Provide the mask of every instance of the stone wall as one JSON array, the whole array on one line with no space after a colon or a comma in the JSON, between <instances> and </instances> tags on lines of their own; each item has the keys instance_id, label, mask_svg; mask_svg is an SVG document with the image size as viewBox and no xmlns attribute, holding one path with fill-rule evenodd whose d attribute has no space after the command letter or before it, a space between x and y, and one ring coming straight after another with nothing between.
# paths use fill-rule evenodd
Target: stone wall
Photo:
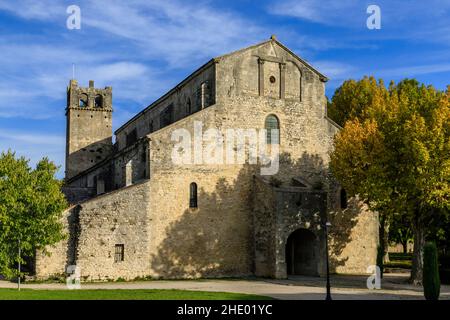
<instances>
[{"instance_id":1,"label":"stone wall","mask_svg":"<svg viewBox=\"0 0 450 320\"><path fill-rule=\"evenodd\" d=\"M298 229L310 230L316 237L315 245L317 264L316 275L322 275L326 272L324 263L325 255L325 235L321 225L326 214L326 193L295 187L281 187L271 186L269 180L255 176L254 213L255 261L255 275L267 277L282 278L287 278L286 249L289 236Z\"/></svg>"},{"instance_id":2,"label":"stone wall","mask_svg":"<svg viewBox=\"0 0 450 320\"><path fill-rule=\"evenodd\" d=\"M73 264L75 255L74 254L76 233L77 233L79 206L72 206L65 211L62 216L61 221L64 227L65 239L52 246L49 246L44 250L36 252L36 267L35 274L38 279L45 279L57 276L65 276L67 268L67 266Z\"/></svg>"},{"instance_id":3,"label":"stone wall","mask_svg":"<svg viewBox=\"0 0 450 320\"><path fill-rule=\"evenodd\" d=\"M404 249L402 244L398 243L399 244L393 244L389 245L388 250L389 253L404 253ZM413 253L413 249L414 245L412 242L408 242L406 250L406 253Z\"/></svg>"},{"instance_id":4,"label":"stone wall","mask_svg":"<svg viewBox=\"0 0 450 320\"><path fill-rule=\"evenodd\" d=\"M64 185L66 186L63 186L61 191L63 192L69 204L76 204L80 202L85 201L95 196L96 196L97 192L96 188L92 187L83 187Z\"/></svg>"},{"instance_id":5,"label":"stone wall","mask_svg":"<svg viewBox=\"0 0 450 320\"><path fill-rule=\"evenodd\" d=\"M253 215L255 251L254 256L254 272L256 276L267 277L274 277L276 273L276 267L275 269L276 259L276 213L275 192L273 187L271 186L258 176L254 176L253 195L253 204L252 202Z\"/></svg>"},{"instance_id":6,"label":"stone wall","mask_svg":"<svg viewBox=\"0 0 450 320\"><path fill-rule=\"evenodd\" d=\"M275 272L274 277L279 278L286 278L287 274L286 255L286 246L289 236L295 231L299 229L309 230L316 237L313 243L315 254L316 269L314 275L325 275L325 235L322 224L325 220L326 212L326 193L322 191L307 190L300 188L290 187L288 188L276 188L276 201L277 205L276 210L277 219L276 224L276 251Z\"/></svg>"},{"instance_id":7,"label":"stone wall","mask_svg":"<svg viewBox=\"0 0 450 320\"><path fill-rule=\"evenodd\" d=\"M148 180L135 185L97 197L89 201L82 203L79 215L80 229L76 263L80 267L83 280L94 280L115 279L119 278L130 279L149 275L149 253L150 221L148 216L150 203L150 189ZM124 244L124 260L120 262L114 262L115 244Z\"/></svg>"},{"instance_id":8,"label":"stone wall","mask_svg":"<svg viewBox=\"0 0 450 320\"><path fill-rule=\"evenodd\" d=\"M116 132L116 141L119 151L127 146L126 139L127 134L136 129L137 138L141 138L155 131L159 130L166 125L160 123L160 116L168 107L172 108L172 123L189 116L189 115L209 106L215 104L215 64L211 61L196 71L190 76L183 81L165 95L156 101L121 127ZM200 100L201 96L199 92L203 83L208 83L207 94L208 100L202 105Z\"/></svg>"},{"instance_id":9,"label":"stone wall","mask_svg":"<svg viewBox=\"0 0 450 320\"><path fill-rule=\"evenodd\" d=\"M199 121L210 124L216 123L217 106L212 106L150 135L151 143L151 178L150 182L151 190L150 219L152 228L150 246L152 275L156 277L175 278L186 278L225 276L242 276L251 274L252 260L250 254L253 246L251 213L249 200L252 181L251 169L241 165L226 165L192 164L178 165L173 163L171 156L176 142L171 140L172 132L177 129L184 129L190 132L193 139L194 122ZM189 197L190 184L194 182L198 187L198 208L190 208Z\"/></svg>"},{"instance_id":10,"label":"stone wall","mask_svg":"<svg viewBox=\"0 0 450 320\"><path fill-rule=\"evenodd\" d=\"M160 113L149 109L135 117L118 131L119 148L109 164L117 175L114 179L119 189L81 203L79 209L79 235L76 239L76 262L86 280L125 278L130 279L142 276L169 278L184 278L257 275L281 277L286 276L285 249L288 236L298 228L314 230L318 240L319 255L323 256L323 236L316 215L325 213L328 194L328 209L333 225L332 243L335 272L363 272L368 263L375 264L377 217L372 213L350 204L347 210L333 210L339 204L335 195L338 189L328 173L329 154L332 148L332 139L338 128L325 117L324 77L294 56L276 41L269 41L257 46L218 58L191 79L192 83L159 99L154 106L164 108L173 99L181 109L184 91L192 93L195 87L206 79L217 79L214 88L214 104L188 116L180 116L179 120L163 128L150 133L147 116ZM176 164L171 156L180 148L179 141L172 140L172 134L180 129L190 134L192 144L195 138L194 127L200 125L203 133L208 129L216 129L224 139L228 129L263 129L267 115L276 115L280 124L280 167L276 174L266 178L269 183L255 183L254 177L260 175L260 163L249 164L247 153L245 164L227 163L224 156L222 163L195 163L192 149L180 149L191 157L191 164ZM189 194L191 182L198 185L198 207L190 208ZM114 247L117 243L125 246L125 258L123 262L114 262ZM126 147L126 134L135 129L138 133L136 144ZM131 161L140 166L131 172L131 177L122 167ZM61 265L63 259L62 250L55 254L55 265ZM148 180L133 179L133 173L142 176L143 169ZM129 177L133 185L122 189ZM303 201L300 209L296 205L299 195ZM205 149L210 142L204 140L199 142ZM322 274L323 264L321 259L317 272ZM271 178L277 184L276 188L269 187Z\"/></svg>"},{"instance_id":11,"label":"stone wall","mask_svg":"<svg viewBox=\"0 0 450 320\"><path fill-rule=\"evenodd\" d=\"M78 203L94 196L122 188L138 182L144 179L148 179L150 174L149 161L149 143L146 136L118 152L116 152L109 158L67 181L63 190L70 204L71 203Z\"/></svg>"},{"instance_id":12,"label":"stone wall","mask_svg":"<svg viewBox=\"0 0 450 320\"><path fill-rule=\"evenodd\" d=\"M103 195L81 203L67 210L64 216L63 222L65 226L67 238L56 245L47 249L50 253L50 257L38 251L36 265L36 278L47 278L57 274L64 274L68 265L76 265L80 267L82 280L132 279L139 277L144 277L150 274L150 264L149 241L150 236L149 217L150 193L149 180ZM114 262L115 244L124 244L124 261Z\"/></svg>"},{"instance_id":13,"label":"stone wall","mask_svg":"<svg viewBox=\"0 0 450 320\"><path fill-rule=\"evenodd\" d=\"M332 272L340 273L361 274L366 274L368 266L376 264L377 248L379 242L378 229L379 222L378 213L368 210L367 206L356 198L349 198L347 209L342 209L336 206L334 211L329 211L329 219L332 225L330 229L330 267Z\"/></svg>"},{"instance_id":14,"label":"stone wall","mask_svg":"<svg viewBox=\"0 0 450 320\"><path fill-rule=\"evenodd\" d=\"M138 182L144 179L148 179L150 175L149 154L149 142L147 137L145 136L129 147L123 149L115 154L113 160L112 168L113 176L109 178L113 179L114 189L118 189Z\"/></svg>"}]
</instances>

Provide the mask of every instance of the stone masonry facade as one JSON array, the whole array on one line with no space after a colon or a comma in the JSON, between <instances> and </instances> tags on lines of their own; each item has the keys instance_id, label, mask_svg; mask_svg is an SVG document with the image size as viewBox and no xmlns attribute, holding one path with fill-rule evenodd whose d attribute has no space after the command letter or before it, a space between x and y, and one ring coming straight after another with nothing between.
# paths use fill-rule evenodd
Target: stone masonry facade
<instances>
[{"instance_id":1,"label":"stone masonry facade","mask_svg":"<svg viewBox=\"0 0 450 320\"><path fill-rule=\"evenodd\" d=\"M71 205L64 214L63 220L67 233L67 239L47 249L49 255L38 251L36 259L36 277L43 278L64 274L68 265L78 265L83 280L133 279L145 277L160 278L182 278L256 276L285 278L290 274L324 275L326 258L324 222L330 221L329 239L331 271L342 273L365 273L368 266L375 264L378 241L378 217L355 199L346 199L345 193L329 173L328 166L333 138L340 128L326 116L325 83L328 79L274 38L268 41L210 60L171 90L116 130L114 145L111 132L112 88L95 89L92 81L89 88L80 88L74 79L68 86L66 178L64 191ZM228 129L265 129L269 117L276 122L279 130L279 171L271 176L261 175L261 163L252 164L247 153L245 163L213 163L197 162L178 164L173 161L174 150L182 153L172 135L181 129L207 150L208 140L195 140L199 127L203 134L213 128L224 136Z\"/></svg>"}]
</instances>

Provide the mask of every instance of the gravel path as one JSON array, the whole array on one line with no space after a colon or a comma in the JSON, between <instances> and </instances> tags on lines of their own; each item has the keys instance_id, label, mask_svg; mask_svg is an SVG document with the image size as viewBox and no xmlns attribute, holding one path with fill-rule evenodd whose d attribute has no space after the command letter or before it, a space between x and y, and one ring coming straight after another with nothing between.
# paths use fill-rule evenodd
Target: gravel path
<instances>
[{"instance_id":1,"label":"gravel path","mask_svg":"<svg viewBox=\"0 0 450 320\"><path fill-rule=\"evenodd\" d=\"M221 292L236 292L268 296L278 299L294 300L305 299L325 299L325 278L299 277L291 277L287 280L254 279L230 280L159 280L135 282L82 283L82 289L170 289L193 290ZM365 286L366 276L332 276L331 281L333 300L408 300L423 299L423 292L421 287L416 287L407 283L407 274L389 274L382 280L382 290L368 290ZM22 288L51 290L58 289L66 289L65 284L51 283L36 284L28 283L22 285ZM446 285L441 287L441 299L450 300L450 286ZM0 288L16 288L17 284L5 281L0 281Z\"/></svg>"}]
</instances>

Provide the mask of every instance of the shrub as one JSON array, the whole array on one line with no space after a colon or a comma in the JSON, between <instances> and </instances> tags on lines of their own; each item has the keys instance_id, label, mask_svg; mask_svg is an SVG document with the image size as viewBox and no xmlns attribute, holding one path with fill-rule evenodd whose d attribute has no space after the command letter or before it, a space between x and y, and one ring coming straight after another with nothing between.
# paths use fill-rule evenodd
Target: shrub
<instances>
[{"instance_id":1,"label":"shrub","mask_svg":"<svg viewBox=\"0 0 450 320\"><path fill-rule=\"evenodd\" d=\"M424 256L423 275L423 279L424 295L427 300L438 300L440 293L440 282L438 262L436 243L430 242L424 246Z\"/></svg>"}]
</instances>

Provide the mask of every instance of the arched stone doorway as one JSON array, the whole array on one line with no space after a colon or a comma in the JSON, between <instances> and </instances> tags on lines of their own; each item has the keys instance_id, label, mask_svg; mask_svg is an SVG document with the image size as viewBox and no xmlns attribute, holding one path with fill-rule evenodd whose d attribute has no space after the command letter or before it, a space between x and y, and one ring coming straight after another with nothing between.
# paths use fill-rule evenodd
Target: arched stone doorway
<instances>
[{"instance_id":1,"label":"arched stone doorway","mask_svg":"<svg viewBox=\"0 0 450 320\"><path fill-rule=\"evenodd\" d=\"M299 229L295 231L288 237L286 245L286 259L287 275L303 275L318 276L318 262L319 258L318 249L318 239L314 233L306 229Z\"/></svg>"}]
</instances>

